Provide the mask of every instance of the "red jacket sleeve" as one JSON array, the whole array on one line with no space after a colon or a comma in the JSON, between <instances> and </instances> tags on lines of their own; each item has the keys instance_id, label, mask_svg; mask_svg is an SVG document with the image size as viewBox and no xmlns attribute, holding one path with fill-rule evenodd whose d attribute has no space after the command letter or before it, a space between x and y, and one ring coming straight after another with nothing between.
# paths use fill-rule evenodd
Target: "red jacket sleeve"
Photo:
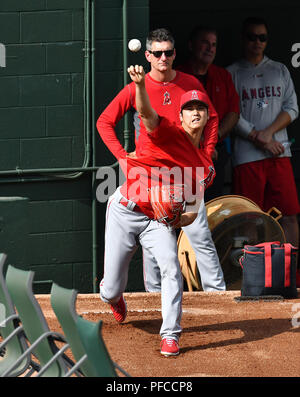
<instances>
[{"instance_id":1,"label":"red jacket sleeve","mask_svg":"<svg viewBox=\"0 0 300 397\"><path fill-rule=\"evenodd\" d=\"M209 99L209 119L204 130L203 135L204 139L203 140L203 145L204 151L205 149L209 156L213 156L212 155L214 152L215 147L218 141L218 128L219 120L218 115L211 101Z\"/></svg>"},{"instance_id":2,"label":"red jacket sleeve","mask_svg":"<svg viewBox=\"0 0 300 397\"><path fill-rule=\"evenodd\" d=\"M102 113L99 117L96 124L97 129L103 141L108 148L111 152L118 160L126 157L127 153L121 144L117 137L115 129L116 125L129 109L133 106L134 102L134 92L132 89L132 83L124 87L120 92L110 103Z\"/></svg>"},{"instance_id":3,"label":"red jacket sleeve","mask_svg":"<svg viewBox=\"0 0 300 397\"><path fill-rule=\"evenodd\" d=\"M233 82L231 74L225 69L227 78L227 87L228 93L227 91L228 97L228 112L234 112L240 114L240 107L239 102L240 104L240 99Z\"/></svg>"}]
</instances>

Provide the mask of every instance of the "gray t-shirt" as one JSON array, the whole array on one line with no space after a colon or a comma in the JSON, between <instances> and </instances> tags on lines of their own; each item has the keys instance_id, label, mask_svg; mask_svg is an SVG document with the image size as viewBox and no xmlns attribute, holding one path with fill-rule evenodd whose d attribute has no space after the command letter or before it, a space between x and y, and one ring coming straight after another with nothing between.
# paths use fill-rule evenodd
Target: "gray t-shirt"
<instances>
[{"instance_id":1,"label":"gray t-shirt","mask_svg":"<svg viewBox=\"0 0 300 397\"><path fill-rule=\"evenodd\" d=\"M281 111L286 111L290 116L293 122L298 116L299 110L294 85L287 67L283 64L272 60L265 55L263 59L257 66L243 59L229 66L227 69L231 74L237 91L240 97L240 118L235 128L235 140L233 154L233 166L245 163L265 159L273 156L270 152L259 149L250 141L247 138L252 129L261 130L265 128L274 121ZM282 142L288 141L287 129L285 128L275 133L273 138L277 141ZM291 152L288 146L280 157L291 157Z\"/></svg>"}]
</instances>

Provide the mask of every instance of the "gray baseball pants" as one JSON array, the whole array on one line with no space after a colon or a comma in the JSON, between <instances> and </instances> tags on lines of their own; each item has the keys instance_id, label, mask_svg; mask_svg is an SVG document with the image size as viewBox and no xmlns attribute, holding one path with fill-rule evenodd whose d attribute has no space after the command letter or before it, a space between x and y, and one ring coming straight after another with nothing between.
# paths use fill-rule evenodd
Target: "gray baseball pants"
<instances>
[{"instance_id":1,"label":"gray baseball pants","mask_svg":"<svg viewBox=\"0 0 300 397\"><path fill-rule=\"evenodd\" d=\"M158 269L161 282L161 302L162 318L163 320L160 331L161 338L169 337L178 340L182 330L180 324L182 313L182 304L183 282L177 252L177 246L176 233L157 221L151 220L141 212L137 212L133 210L135 204L129 200L127 208L119 202L122 198L119 187L108 201L106 215L105 242L104 275L100 285L100 296L103 301L107 303L116 303L124 292L128 281L128 271L130 262L137 248L139 241L145 253L145 251L155 258Z\"/></svg>"},{"instance_id":2,"label":"gray baseball pants","mask_svg":"<svg viewBox=\"0 0 300 397\"><path fill-rule=\"evenodd\" d=\"M199 208L197 217L191 225L181 228L187 236L196 256L197 266L201 279L202 287L204 291L221 291L226 289L223 272L219 260L218 256L208 225L206 210L204 200L202 200ZM159 269L155 261L155 257L147 250L143 250L144 276L144 283L146 291L151 292L160 292L161 284Z\"/></svg>"}]
</instances>

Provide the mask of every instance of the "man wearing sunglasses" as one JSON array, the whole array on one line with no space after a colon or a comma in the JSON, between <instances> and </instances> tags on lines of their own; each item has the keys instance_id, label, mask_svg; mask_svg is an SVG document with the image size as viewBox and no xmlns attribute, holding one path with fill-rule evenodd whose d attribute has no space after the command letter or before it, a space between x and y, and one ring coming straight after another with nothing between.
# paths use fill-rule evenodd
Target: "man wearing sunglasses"
<instances>
[{"instance_id":1,"label":"man wearing sunglasses","mask_svg":"<svg viewBox=\"0 0 300 397\"><path fill-rule=\"evenodd\" d=\"M150 32L146 41L146 47L145 56L150 66L150 72L146 74L145 81L147 91L154 109L160 114L179 125L180 98L182 94L190 90L196 89L205 92L202 84L194 77L178 71L175 71L172 67L176 54L174 38L168 30L161 28ZM107 138L113 145L113 153L117 159L120 155L127 156L127 154L122 147L115 134L114 128L127 111L132 109L136 110L135 97L135 85L132 82L124 87L116 97L112 101L100 116L97 122L98 129L105 129ZM218 116L211 102L210 103L210 118L208 122L208 127L202 143L209 155L213 154L217 139ZM145 128L137 112L136 111L134 119L136 151L134 155L139 155L147 142L147 135L145 132Z\"/></svg>"},{"instance_id":2,"label":"man wearing sunglasses","mask_svg":"<svg viewBox=\"0 0 300 397\"><path fill-rule=\"evenodd\" d=\"M300 207L292 168L290 160L291 154L290 148L284 145L288 142L287 126L298 117L298 110L297 99L293 83L287 67L281 63L273 61L264 54L269 39L267 24L262 18L249 18L244 22L242 31L244 58L227 68L231 73L237 90L240 96L241 115L236 129L233 158L234 172L234 193L245 196L253 200L265 211L274 206L280 210L282 214L281 222L287 241L298 247L299 236L297 216Z\"/></svg>"},{"instance_id":3,"label":"man wearing sunglasses","mask_svg":"<svg viewBox=\"0 0 300 397\"><path fill-rule=\"evenodd\" d=\"M145 75L145 84L152 106L158 114L169 119L180 127L180 98L186 91L195 90L205 92L202 84L195 77L172 68L176 54L174 38L168 30L161 28L150 32L147 38L145 56L150 66L150 72ZM100 116L97 122L97 127L104 141L116 158L140 156L147 150L149 143L149 137L140 116L136 111L134 115L136 151L132 154L125 151L116 136L115 126L128 110L132 108L136 110L136 89L134 83L130 83L117 95ZM208 225L205 206L203 199L196 220L190 225L182 229L187 235L195 251L203 289L207 291L222 290L226 289L224 277L214 243ZM158 293L161 289L161 276L159 267L155 259L147 249L143 249L144 282L146 291ZM209 117L203 138L200 144L210 156L214 153L218 131L218 115L209 99Z\"/></svg>"}]
</instances>

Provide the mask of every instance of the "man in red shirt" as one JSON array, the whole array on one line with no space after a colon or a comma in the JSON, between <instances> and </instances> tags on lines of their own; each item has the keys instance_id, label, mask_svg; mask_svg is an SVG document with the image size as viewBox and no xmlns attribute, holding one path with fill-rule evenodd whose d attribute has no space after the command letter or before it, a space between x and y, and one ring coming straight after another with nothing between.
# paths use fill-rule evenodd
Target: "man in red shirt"
<instances>
[{"instance_id":1,"label":"man in red shirt","mask_svg":"<svg viewBox=\"0 0 300 397\"><path fill-rule=\"evenodd\" d=\"M178 259L177 250L176 234L174 229L170 229L164 224L154 220L147 192L150 186L157 186L157 181L152 172L154 168L172 169L177 166L184 172L185 167L195 168L199 167L203 168L204 179L198 178L200 174L194 173L192 179L182 179L183 184L187 183L189 192L193 184L202 186L210 181L210 170L212 162L205 149L199 149L200 142L209 117L209 101L206 94L196 90L189 91L181 96L180 105L180 117L181 127L161 116L152 108L145 86L145 75L142 66L130 66L129 73L136 87L136 107L144 127L144 132L148 137L148 145L139 156L124 158L122 153L117 157L126 177L126 182L110 197L107 208L105 234L105 253L104 276L100 284L100 296L103 301L110 304L115 318L119 322L124 321L127 313L127 308L123 295L127 282L129 263L137 247L138 242L157 259L161 274L162 315L163 321L160 332L161 338L161 354L168 356L179 355L179 347L178 342L181 332L180 324L182 311L182 276ZM181 215L178 226L190 225L197 216L199 202L201 198L201 188L198 196L190 197L191 203L187 202L189 210ZM99 132L103 140L107 142L107 131L99 129ZM110 150L114 148L114 144L107 144ZM139 190L134 185L138 182Z\"/></svg>"},{"instance_id":2,"label":"man in red shirt","mask_svg":"<svg viewBox=\"0 0 300 397\"><path fill-rule=\"evenodd\" d=\"M214 28L202 26L197 26L192 31L189 38L189 48L191 55L187 62L177 67L178 70L188 73L196 77L204 86L219 116L218 137L218 142L216 148L216 152L213 157L216 171L216 177L213 184L207 191L205 195L206 201L222 195L224 184L226 165L229 159L229 155L225 140L229 135L231 131L238 121L240 112L239 107L239 97L232 80L231 74L225 69L214 64L213 63L215 59L217 46L217 32Z\"/></svg>"},{"instance_id":3,"label":"man in red shirt","mask_svg":"<svg viewBox=\"0 0 300 397\"><path fill-rule=\"evenodd\" d=\"M154 50L146 51L146 58L151 65L151 71L145 75L145 80L146 88L153 107L160 115L163 115L180 126L179 113L179 106L181 95L186 92L193 89L205 92L202 84L193 77L182 72L176 71L172 69L172 65L175 58L176 52L170 37L161 29L166 34L166 38L163 42L157 41L153 42L152 49ZM128 110L133 108L136 109L135 96L135 85L133 82L125 86L109 105L101 115L97 122L97 128L106 131L105 143L109 141L113 145L112 152L116 158L118 154L127 155L114 133L115 126ZM217 141L218 116L213 106L210 101L210 117L207 132L203 138L203 145L211 156ZM135 132L136 154L138 155L145 149L148 139L144 126L138 115L135 118ZM156 54L162 55L157 59Z\"/></svg>"},{"instance_id":4,"label":"man in red shirt","mask_svg":"<svg viewBox=\"0 0 300 397\"><path fill-rule=\"evenodd\" d=\"M180 99L183 94L190 90L197 90L205 92L202 84L194 77L185 73L171 69L176 55L174 39L167 29L158 29L149 33L146 44L145 56L151 67L150 72L145 75L145 84L152 106L160 116L164 116L179 126ZM208 226L204 201L200 205L198 216L193 225L184 230L188 236L192 246L195 251L203 289L207 291L218 290L226 290L223 274L217 253ZM104 131L103 140L111 149L116 158L125 158L127 154L115 134L115 128L117 124L127 111L132 108L136 109L136 84L132 83L124 87L108 106L100 116L97 122L98 132ZM218 139L218 115L209 99L209 119L202 139L199 145L206 150L211 157ZM160 273L159 268L153 257L149 255L149 251L143 251L144 281L146 290L152 292L160 292ZM149 138L140 116L136 112L135 117L135 130L136 156L142 155L149 145Z\"/></svg>"}]
</instances>

